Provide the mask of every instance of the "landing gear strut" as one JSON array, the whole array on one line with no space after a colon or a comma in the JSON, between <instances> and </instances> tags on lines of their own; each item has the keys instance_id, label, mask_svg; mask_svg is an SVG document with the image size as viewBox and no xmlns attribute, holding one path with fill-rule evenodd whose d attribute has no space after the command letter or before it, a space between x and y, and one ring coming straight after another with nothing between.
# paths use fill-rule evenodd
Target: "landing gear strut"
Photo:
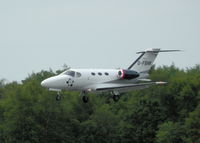
<instances>
[{"instance_id":1,"label":"landing gear strut","mask_svg":"<svg viewBox=\"0 0 200 143\"><path fill-rule=\"evenodd\" d=\"M113 100L114 102L118 102L120 98L120 93L116 91L114 91L110 93L113 95Z\"/></svg>"},{"instance_id":2,"label":"landing gear strut","mask_svg":"<svg viewBox=\"0 0 200 143\"><path fill-rule=\"evenodd\" d=\"M56 101L60 101L61 100L61 96L59 91L56 96Z\"/></svg>"}]
</instances>

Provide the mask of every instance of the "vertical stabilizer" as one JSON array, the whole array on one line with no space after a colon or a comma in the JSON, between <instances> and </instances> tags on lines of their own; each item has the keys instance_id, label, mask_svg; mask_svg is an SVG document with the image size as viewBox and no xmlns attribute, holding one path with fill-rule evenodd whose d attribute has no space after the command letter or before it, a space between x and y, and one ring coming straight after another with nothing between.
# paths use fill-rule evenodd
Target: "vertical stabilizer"
<instances>
[{"instance_id":1,"label":"vertical stabilizer","mask_svg":"<svg viewBox=\"0 0 200 143\"><path fill-rule=\"evenodd\" d=\"M136 71L139 73L148 73L153 64L153 63L155 60L159 52L176 52L181 50L168 50L152 49L147 49L147 50L140 52L136 53L139 54L141 54L138 58L128 69Z\"/></svg>"},{"instance_id":2,"label":"vertical stabilizer","mask_svg":"<svg viewBox=\"0 0 200 143\"><path fill-rule=\"evenodd\" d=\"M159 52L162 50L158 49L147 49L147 50L140 52L136 53L138 54L142 54L139 57L128 69L136 71L139 73L148 73Z\"/></svg>"}]
</instances>

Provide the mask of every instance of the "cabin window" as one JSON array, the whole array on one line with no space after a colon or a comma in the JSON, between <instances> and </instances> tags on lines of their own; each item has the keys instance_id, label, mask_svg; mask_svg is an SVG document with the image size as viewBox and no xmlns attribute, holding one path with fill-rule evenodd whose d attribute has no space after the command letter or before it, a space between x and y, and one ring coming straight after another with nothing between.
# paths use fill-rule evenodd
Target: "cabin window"
<instances>
[{"instance_id":1,"label":"cabin window","mask_svg":"<svg viewBox=\"0 0 200 143\"><path fill-rule=\"evenodd\" d=\"M93 71L91 74L91 75L95 76L96 75Z\"/></svg>"},{"instance_id":2,"label":"cabin window","mask_svg":"<svg viewBox=\"0 0 200 143\"><path fill-rule=\"evenodd\" d=\"M106 72L105 71L105 75L108 76L110 74Z\"/></svg>"},{"instance_id":3,"label":"cabin window","mask_svg":"<svg viewBox=\"0 0 200 143\"><path fill-rule=\"evenodd\" d=\"M99 72L98 75L102 76L102 73Z\"/></svg>"}]
</instances>

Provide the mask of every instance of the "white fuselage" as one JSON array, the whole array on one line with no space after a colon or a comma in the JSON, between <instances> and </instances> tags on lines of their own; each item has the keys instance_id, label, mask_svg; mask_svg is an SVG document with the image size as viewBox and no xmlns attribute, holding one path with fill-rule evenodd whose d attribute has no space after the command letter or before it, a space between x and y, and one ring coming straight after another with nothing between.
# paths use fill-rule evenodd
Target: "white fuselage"
<instances>
[{"instance_id":1,"label":"white fuselage","mask_svg":"<svg viewBox=\"0 0 200 143\"><path fill-rule=\"evenodd\" d=\"M65 90L84 91L91 91L95 92L96 91L96 87L100 85L101 84L119 84L136 83L138 78L137 79L129 80L124 80L123 77L123 70L119 69L71 69L61 73L61 74L47 79L42 82L42 86L49 88L51 90Z\"/></svg>"}]
</instances>

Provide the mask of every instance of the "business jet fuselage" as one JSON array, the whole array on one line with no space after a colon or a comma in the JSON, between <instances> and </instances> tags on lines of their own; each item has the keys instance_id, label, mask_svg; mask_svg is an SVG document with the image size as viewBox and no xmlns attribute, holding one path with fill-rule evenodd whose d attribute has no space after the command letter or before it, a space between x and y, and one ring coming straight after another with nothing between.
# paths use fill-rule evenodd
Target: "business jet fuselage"
<instances>
[{"instance_id":1,"label":"business jet fuselage","mask_svg":"<svg viewBox=\"0 0 200 143\"><path fill-rule=\"evenodd\" d=\"M49 89L50 90L59 92L56 98L58 100L62 99L59 93L62 90L76 91L80 91L84 102L88 102L88 100L87 93L91 92L95 93L100 92L110 92L113 96L114 101L118 101L119 99L119 94L123 92L127 92L127 91L146 88L150 86L151 85L158 85L165 84L165 82L153 82L152 83L150 79L147 79L149 75L149 71L156 57L159 52L164 52L179 51L177 50L166 50L162 51L159 49L151 49L140 52L141 54L135 62L126 69L69 69L62 73L56 76L47 79L42 82L41 85Z\"/></svg>"}]
</instances>

